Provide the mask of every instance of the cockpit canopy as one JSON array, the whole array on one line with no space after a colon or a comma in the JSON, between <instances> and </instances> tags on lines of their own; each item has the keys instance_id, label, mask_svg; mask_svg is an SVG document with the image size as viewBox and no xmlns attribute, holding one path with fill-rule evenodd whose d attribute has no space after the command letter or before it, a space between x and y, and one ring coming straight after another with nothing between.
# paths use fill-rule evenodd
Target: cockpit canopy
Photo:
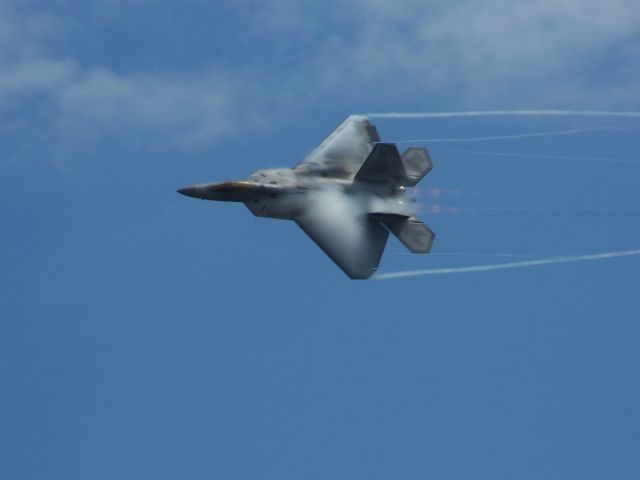
<instances>
[{"instance_id":1,"label":"cockpit canopy","mask_svg":"<svg viewBox=\"0 0 640 480\"><path fill-rule=\"evenodd\" d=\"M246 180L252 182L261 184L284 185L294 184L295 174L290 168L284 168L282 169L275 169L259 170L251 174Z\"/></svg>"}]
</instances>

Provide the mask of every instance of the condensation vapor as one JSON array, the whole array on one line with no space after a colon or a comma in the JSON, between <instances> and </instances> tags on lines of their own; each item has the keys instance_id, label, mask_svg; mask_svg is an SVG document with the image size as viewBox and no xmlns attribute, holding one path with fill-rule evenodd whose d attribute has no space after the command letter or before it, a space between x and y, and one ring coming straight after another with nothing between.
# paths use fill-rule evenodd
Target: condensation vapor
<instances>
[{"instance_id":1,"label":"condensation vapor","mask_svg":"<svg viewBox=\"0 0 640 480\"><path fill-rule=\"evenodd\" d=\"M636 160L619 158L605 157L576 156L566 155L534 154L510 152L494 152L479 150L465 149L445 148L435 147L429 149L432 151L436 151L458 153L462 153L472 155L480 155L493 157L528 158L555 160L563 160L588 161L609 163L630 164L640 164L640 161ZM466 159L470 157L464 157L461 159Z\"/></svg>"},{"instance_id":2,"label":"condensation vapor","mask_svg":"<svg viewBox=\"0 0 640 480\"><path fill-rule=\"evenodd\" d=\"M528 254L506 253L483 253L461 252L444 252L442 253L430 253L429 257L440 256L465 257L472 257L515 258L541 258L537 255ZM412 256L416 254L409 252L393 252L394 255L401 255Z\"/></svg>"},{"instance_id":3,"label":"condensation vapor","mask_svg":"<svg viewBox=\"0 0 640 480\"><path fill-rule=\"evenodd\" d=\"M333 238L350 245L356 245L364 239L365 233L360 227L359 222L353 222L364 211L365 206L359 199L351 198L340 190L327 188L309 194L309 204L304 215L306 221L313 225L317 224L319 229L325 229L328 238Z\"/></svg>"},{"instance_id":4,"label":"condensation vapor","mask_svg":"<svg viewBox=\"0 0 640 480\"><path fill-rule=\"evenodd\" d=\"M439 138L399 140L393 140L389 142L394 143L459 143L485 141L504 140L543 137L568 135L584 133L604 131L627 131L640 129L640 124L629 126L605 126L563 130L559 130L540 132L531 132L508 135L500 135L477 137L461 137Z\"/></svg>"},{"instance_id":5,"label":"condensation vapor","mask_svg":"<svg viewBox=\"0 0 640 480\"><path fill-rule=\"evenodd\" d=\"M367 252L375 250L376 237L372 230L373 226L368 219L368 213L395 213L405 215L412 215L413 204L399 197L382 198L374 196L355 193L348 193L338 188L325 188L309 194L309 203L301 217L303 221L305 230L314 238L320 240L329 255L339 259L343 264L354 266L366 261Z\"/></svg>"},{"instance_id":6,"label":"condensation vapor","mask_svg":"<svg viewBox=\"0 0 640 480\"><path fill-rule=\"evenodd\" d=\"M464 273L493 271L507 269L524 268L554 264L600 260L640 255L640 249L619 251L587 255L554 257L535 260L473 266L465 267L445 268L418 270L385 273L375 275L372 279L381 280L388 280L419 276Z\"/></svg>"},{"instance_id":7,"label":"condensation vapor","mask_svg":"<svg viewBox=\"0 0 640 480\"><path fill-rule=\"evenodd\" d=\"M328 187L309 193L309 204L308 213L322 217L331 222L337 221L338 217L351 219L361 217L365 218L370 213L378 212L393 213L410 216L415 213L415 207L410 198L402 197L380 197L373 195L365 195L355 192L351 194L339 188Z\"/></svg>"},{"instance_id":8,"label":"condensation vapor","mask_svg":"<svg viewBox=\"0 0 640 480\"><path fill-rule=\"evenodd\" d=\"M564 211L603 212L609 212L640 211L640 206L525 206L521 207L501 206L496 207L451 207L451 211L456 213L463 212L491 212L514 211L542 211L549 212L556 211L560 212Z\"/></svg>"},{"instance_id":9,"label":"condensation vapor","mask_svg":"<svg viewBox=\"0 0 640 480\"><path fill-rule=\"evenodd\" d=\"M373 118L415 119L420 118L436 118L469 117L504 116L578 116L601 117L622 117L635 118L640 117L640 112L630 111L579 110L567 110L553 109L551 110L497 110L475 111L445 112L397 112L375 113L363 114L366 116Z\"/></svg>"}]
</instances>

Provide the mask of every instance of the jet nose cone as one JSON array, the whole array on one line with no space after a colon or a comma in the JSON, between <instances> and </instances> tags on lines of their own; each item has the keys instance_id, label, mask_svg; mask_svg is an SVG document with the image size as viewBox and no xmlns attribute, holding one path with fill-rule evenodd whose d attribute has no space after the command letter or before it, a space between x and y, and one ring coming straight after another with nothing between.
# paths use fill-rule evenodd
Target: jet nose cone
<instances>
[{"instance_id":1,"label":"jet nose cone","mask_svg":"<svg viewBox=\"0 0 640 480\"><path fill-rule=\"evenodd\" d=\"M186 196L197 198L197 187L193 186L189 186L178 189L177 192L182 194Z\"/></svg>"},{"instance_id":2,"label":"jet nose cone","mask_svg":"<svg viewBox=\"0 0 640 480\"><path fill-rule=\"evenodd\" d=\"M260 192L260 187L252 183L243 181L237 182L207 183L192 185L178 189L177 192L187 196L200 199L224 201L246 201L252 198L255 194Z\"/></svg>"}]
</instances>

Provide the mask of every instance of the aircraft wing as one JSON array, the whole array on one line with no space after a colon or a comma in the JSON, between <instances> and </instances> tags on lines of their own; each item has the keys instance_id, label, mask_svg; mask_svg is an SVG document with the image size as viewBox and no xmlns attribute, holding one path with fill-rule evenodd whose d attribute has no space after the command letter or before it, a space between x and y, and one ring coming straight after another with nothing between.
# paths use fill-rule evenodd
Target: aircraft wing
<instances>
[{"instance_id":1,"label":"aircraft wing","mask_svg":"<svg viewBox=\"0 0 640 480\"><path fill-rule=\"evenodd\" d=\"M380 139L376 128L365 116L349 116L319 145L299 164L294 168L297 172L320 175L329 177L345 179L352 179L366 160L375 145Z\"/></svg>"},{"instance_id":2,"label":"aircraft wing","mask_svg":"<svg viewBox=\"0 0 640 480\"><path fill-rule=\"evenodd\" d=\"M294 220L311 239L352 279L367 279L377 270L389 233L380 222L358 213L353 208L345 207L347 200L341 201L334 192L324 192L328 197L312 203L305 213Z\"/></svg>"}]
</instances>

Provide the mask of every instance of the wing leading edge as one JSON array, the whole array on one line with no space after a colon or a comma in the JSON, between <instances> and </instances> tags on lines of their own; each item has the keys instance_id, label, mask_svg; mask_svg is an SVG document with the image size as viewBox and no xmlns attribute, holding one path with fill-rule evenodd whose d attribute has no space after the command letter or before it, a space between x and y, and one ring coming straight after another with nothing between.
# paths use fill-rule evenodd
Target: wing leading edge
<instances>
[{"instance_id":1,"label":"wing leading edge","mask_svg":"<svg viewBox=\"0 0 640 480\"><path fill-rule=\"evenodd\" d=\"M349 116L321 143L299 164L293 169L298 172L344 179L352 179L363 164L373 149L376 142L380 140L376 127L364 116Z\"/></svg>"}]
</instances>

